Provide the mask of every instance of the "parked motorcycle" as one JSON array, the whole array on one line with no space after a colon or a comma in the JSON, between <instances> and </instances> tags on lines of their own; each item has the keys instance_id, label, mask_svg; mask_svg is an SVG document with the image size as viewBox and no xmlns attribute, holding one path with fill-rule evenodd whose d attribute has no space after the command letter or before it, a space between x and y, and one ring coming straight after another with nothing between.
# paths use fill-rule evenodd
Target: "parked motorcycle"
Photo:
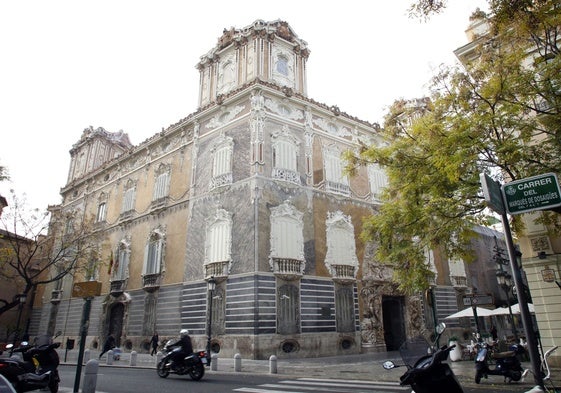
<instances>
[{"instance_id":1,"label":"parked motorcycle","mask_svg":"<svg viewBox=\"0 0 561 393\"><path fill-rule=\"evenodd\" d=\"M162 378L166 378L171 373L182 375L189 374L192 379L196 381L200 380L204 376L205 370L205 366L207 363L206 351L198 351L183 358L181 362L175 362L172 368L172 358L175 353L181 350L181 348L169 348L172 342L170 339L166 344L162 350L164 355L157 365L157 374Z\"/></svg>"},{"instance_id":2,"label":"parked motorcycle","mask_svg":"<svg viewBox=\"0 0 561 393\"><path fill-rule=\"evenodd\" d=\"M58 372L59 358L56 348L60 347L60 343L53 343L51 336L42 336L37 338L35 345L31 345L25 341L21 342L19 346L15 347L11 344L7 345L6 349L10 351L10 357L6 358L0 358L0 374L4 376L13 386L18 393L47 388L53 393L58 393L60 379Z\"/></svg>"},{"instance_id":3,"label":"parked motorcycle","mask_svg":"<svg viewBox=\"0 0 561 393\"><path fill-rule=\"evenodd\" d=\"M400 354L407 370L400 378L400 385L407 385L412 387L414 393L463 393L463 390L452 370L448 364L443 362L447 359L450 352L455 346L443 346L437 349L430 345L423 337L420 336L414 339L406 341L400 348ZM445 324L442 323L437 326L437 335L435 339L435 344L445 328ZM390 360L383 363L383 367L388 370L399 366Z\"/></svg>"},{"instance_id":4,"label":"parked motorcycle","mask_svg":"<svg viewBox=\"0 0 561 393\"><path fill-rule=\"evenodd\" d=\"M479 343L480 348L475 360L475 383L479 384L482 378L488 378L489 375L499 375L503 376L506 383L510 383L512 381L519 381L522 377L523 369L518 356L525 352L524 348L518 344L514 344L509 347L510 350L505 352L493 352L487 343ZM495 367L491 368L488 363L491 358L495 361Z\"/></svg>"}]
</instances>

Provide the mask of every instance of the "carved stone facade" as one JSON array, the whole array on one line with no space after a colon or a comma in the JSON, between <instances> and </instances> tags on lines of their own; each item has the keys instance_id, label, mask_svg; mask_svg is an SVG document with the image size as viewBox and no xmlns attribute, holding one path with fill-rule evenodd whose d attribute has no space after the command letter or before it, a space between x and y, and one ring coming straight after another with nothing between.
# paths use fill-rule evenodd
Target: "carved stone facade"
<instances>
[{"instance_id":1,"label":"carved stone facade","mask_svg":"<svg viewBox=\"0 0 561 393\"><path fill-rule=\"evenodd\" d=\"M202 58L198 66L201 74L199 110L133 147L124 134L88 129L73 150L68 184L63 187L60 213L80 211L84 217L96 217L96 230L103 235L98 269L92 278L102 282L102 295L94 298L87 345L97 349L108 334L116 334L124 350L148 351L150 337L156 329L162 339L176 335L182 327L191 331L195 347L205 348L208 301L212 301L212 349L227 357L239 352L245 358L267 358L273 354L280 356L323 356L359 352L365 346L386 351L384 319L403 325L403 335L411 336L422 326L420 298L403 298L389 282L389 272L376 265L359 238L363 218L376 212L379 177L372 179L364 167L352 179L343 174L342 152L378 142L378 126L349 116L337 107L319 103L306 96L306 72L307 46L284 21L256 22L245 28L225 31L215 48ZM55 288L62 292L55 309L49 298L36 312L38 329L61 329L64 337L77 338L82 300L70 297L73 282L69 276ZM217 281L217 289L208 297L206 282L212 275ZM89 155L98 146L104 146L105 155ZM401 309L392 312L394 303Z\"/></svg>"}]
</instances>

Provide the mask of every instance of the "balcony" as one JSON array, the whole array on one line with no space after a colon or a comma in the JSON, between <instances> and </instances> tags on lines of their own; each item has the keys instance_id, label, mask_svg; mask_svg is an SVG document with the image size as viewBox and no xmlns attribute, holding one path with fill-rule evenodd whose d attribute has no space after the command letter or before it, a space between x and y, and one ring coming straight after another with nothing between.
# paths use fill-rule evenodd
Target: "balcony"
<instances>
[{"instance_id":1,"label":"balcony","mask_svg":"<svg viewBox=\"0 0 561 393\"><path fill-rule=\"evenodd\" d=\"M111 281L110 288L110 293L113 297L117 297L121 295L126 289L126 280L122 279L124 280L115 280Z\"/></svg>"},{"instance_id":2,"label":"balcony","mask_svg":"<svg viewBox=\"0 0 561 393\"><path fill-rule=\"evenodd\" d=\"M304 261L302 260L286 258L278 258L272 257L273 267L273 271L276 276L284 280L288 281L295 280L302 277L304 268Z\"/></svg>"},{"instance_id":3,"label":"balcony","mask_svg":"<svg viewBox=\"0 0 561 393\"><path fill-rule=\"evenodd\" d=\"M143 276L143 287L144 291L149 292L153 292L157 290L160 286L161 284L161 276L160 272L155 274L147 274Z\"/></svg>"},{"instance_id":4,"label":"balcony","mask_svg":"<svg viewBox=\"0 0 561 393\"><path fill-rule=\"evenodd\" d=\"M222 281L227 278L229 273L230 267L230 260L222 261L211 262L204 265L204 270L205 280L213 276L217 282Z\"/></svg>"},{"instance_id":5,"label":"balcony","mask_svg":"<svg viewBox=\"0 0 561 393\"><path fill-rule=\"evenodd\" d=\"M467 278L464 276L450 276L452 286L454 287L467 288Z\"/></svg>"},{"instance_id":6,"label":"balcony","mask_svg":"<svg viewBox=\"0 0 561 393\"><path fill-rule=\"evenodd\" d=\"M53 304L59 304L62 299L63 290L53 290L51 294L51 298L50 302Z\"/></svg>"},{"instance_id":7,"label":"balcony","mask_svg":"<svg viewBox=\"0 0 561 393\"><path fill-rule=\"evenodd\" d=\"M210 188L213 189L226 185L232 184L233 180L233 176L231 172L227 173L226 173L213 177L211 180Z\"/></svg>"},{"instance_id":8,"label":"balcony","mask_svg":"<svg viewBox=\"0 0 561 393\"><path fill-rule=\"evenodd\" d=\"M300 185L301 183L300 177L298 172L292 170L280 168L273 168L272 175L273 178L275 179Z\"/></svg>"},{"instance_id":9,"label":"balcony","mask_svg":"<svg viewBox=\"0 0 561 393\"><path fill-rule=\"evenodd\" d=\"M334 281L343 284L348 284L352 283L356 281L356 267L352 265L338 264L331 264L331 273Z\"/></svg>"},{"instance_id":10,"label":"balcony","mask_svg":"<svg viewBox=\"0 0 561 393\"><path fill-rule=\"evenodd\" d=\"M338 194L346 196L350 196L350 187L346 184L326 180L325 185L326 192L327 191L332 192Z\"/></svg>"}]
</instances>

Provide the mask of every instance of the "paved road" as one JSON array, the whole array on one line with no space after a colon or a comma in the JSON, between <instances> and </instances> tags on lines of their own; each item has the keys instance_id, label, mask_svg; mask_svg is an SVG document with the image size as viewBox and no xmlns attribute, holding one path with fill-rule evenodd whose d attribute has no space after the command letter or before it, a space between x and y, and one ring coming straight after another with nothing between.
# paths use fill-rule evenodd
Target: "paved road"
<instances>
[{"instance_id":1,"label":"paved road","mask_svg":"<svg viewBox=\"0 0 561 393\"><path fill-rule=\"evenodd\" d=\"M404 369L398 368L389 371L382 368L383 361L388 359L400 363L399 354L395 352L353 355L335 357L307 359L278 359L277 364L277 373L270 374L270 361L242 359L239 371L237 371L233 359L221 358L216 359L216 372L208 369L200 387L214 385L214 392L231 392L236 390L240 392L322 392L338 392L341 387L336 384L360 384L360 388L355 386L353 392L373 392L404 391L398 389L397 382ZM139 374L142 378L134 376L129 377L146 381L138 390L133 390L134 393L147 392L153 390L141 390L154 382L162 389L163 383L176 379L185 383L180 385L184 390L187 385L189 392L199 392L199 386L187 377L171 377L165 380L155 377L156 357L152 357L147 354L138 354L135 367L130 366L131 359L129 353L124 353L119 361L115 361L109 366L104 355L99 372L109 376L109 369L116 370L117 373L125 374L126 370L145 370ZM532 378L519 383L505 384L500 376L490 376L488 380L483 380L478 386L474 382L474 365L472 361L450 362L453 370L466 392L488 393L525 392L533 386ZM74 367L77 353L69 353L67 362L69 367ZM561 371L556 369L553 374L554 380L560 381ZM97 358L97 353L91 352L92 358ZM119 390L108 391L108 393L118 392L125 393ZM62 385L72 387L73 383ZM526 369L530 364L523 363ZM223 381L227 385L220 385ZM66 393L71 390L60 391Z\"/></svg>"}]
</instances>

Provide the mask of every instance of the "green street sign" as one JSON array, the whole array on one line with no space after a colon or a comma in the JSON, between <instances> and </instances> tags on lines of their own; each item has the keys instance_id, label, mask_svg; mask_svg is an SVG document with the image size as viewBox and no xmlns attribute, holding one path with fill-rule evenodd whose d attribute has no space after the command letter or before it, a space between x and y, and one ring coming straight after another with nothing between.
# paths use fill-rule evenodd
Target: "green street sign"
<instances>
[{"instance_id":1,"label":"green street sign","mask_svg":"<svg viewBox=\"0 0 561 393\"><path fill-rule=\"evenodd\" d=\"M549 173L519 180L504 184L502 187L507 212L512 215L524 213L535 210L543 210L561 206L561 192L557 178L554 173Z\"/></svg>"},{"instance_id":2,"label":"green street sign","mask_svg":"<svg viewBox=\"0 0 561 393\"><path fill-rule=\"evenodd\" d=\"M481 172L480 176L480 180L485 200L489 208L493 210L497 213L502 215L506 212L505 210L501 188L500 183L496 181L486 174Z\"/></svg>"}]
</instances>

